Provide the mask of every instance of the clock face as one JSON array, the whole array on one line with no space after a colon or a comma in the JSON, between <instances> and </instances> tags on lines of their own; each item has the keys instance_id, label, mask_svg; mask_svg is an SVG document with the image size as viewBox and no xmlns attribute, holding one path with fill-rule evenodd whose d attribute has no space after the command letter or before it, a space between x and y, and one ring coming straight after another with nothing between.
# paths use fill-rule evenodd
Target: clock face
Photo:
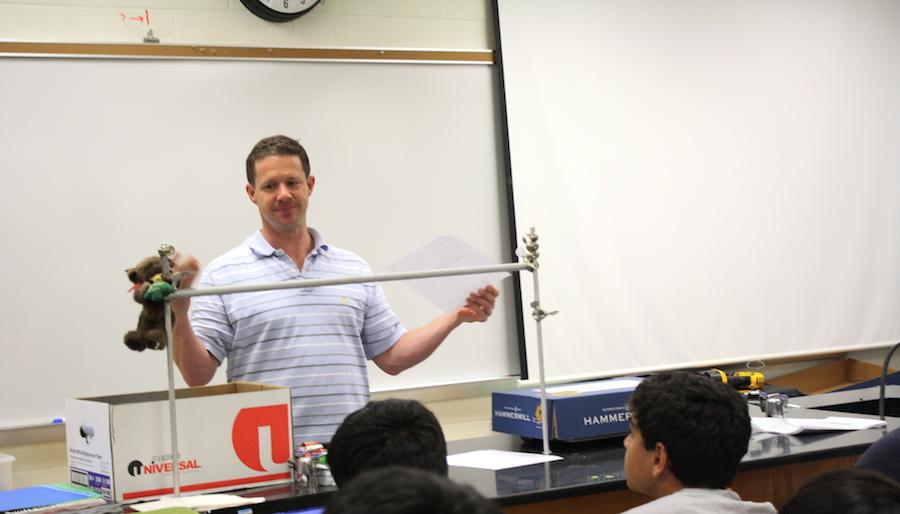
<instances>
[{"instance_id":1,"label":"clock face","mask_svg":"<svg viewBox=\"0 0 900 514\"><path fill-rule=\"evenodd\" d=\"M319 3L319 0L241 0L241 3L251 12L257 16L268 21L283 22L293 20L305 14Z\"/></svg>"}]
</instances>

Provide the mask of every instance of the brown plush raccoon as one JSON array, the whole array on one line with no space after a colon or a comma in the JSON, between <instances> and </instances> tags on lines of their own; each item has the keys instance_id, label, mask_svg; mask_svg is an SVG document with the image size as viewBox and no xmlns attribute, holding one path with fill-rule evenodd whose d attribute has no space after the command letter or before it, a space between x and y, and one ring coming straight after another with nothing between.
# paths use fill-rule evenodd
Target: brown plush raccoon
<instances>
[{"instance_id":1,"label":"brown plush raccoon","mask_svg":"<svg viewBox=\"0 0 900 514\"><path fill-rule=\"evenodd\" d=\"M136 351L142 351L146 349L160 350L165 348L167 343L164 318L164 303L160 301L153 301L144 297L154 282L162 280L162 267L159 255L145 258L132 268L126 269L127 277L133 284L133 297L135 301L143 306L138 321L137 329L127 332L124 337L124 342L127 347Z\"/></svg>"}]
</instances>

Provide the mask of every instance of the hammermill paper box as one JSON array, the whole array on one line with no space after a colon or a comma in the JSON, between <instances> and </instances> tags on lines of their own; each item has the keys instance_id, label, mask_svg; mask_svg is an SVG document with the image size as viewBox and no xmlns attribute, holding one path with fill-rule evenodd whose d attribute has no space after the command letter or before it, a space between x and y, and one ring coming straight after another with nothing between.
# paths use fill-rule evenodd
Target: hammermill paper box
<instances>
[{"instance_id":1,"label":"hammermill paper box","mask_svg":"<svg viewBox=\"0 0 900 514\"><path fill-rule=\"evenodd\" d=\"M188 493L219 491L286 482L290 480L289 462L292 454L292 428L290 393L288 388L245 382L236 382L228 384L176 390L176 412L181 492ZM66 435L70 481L92 488L114 502L131 502L153 499L173 492L170 416L167 391L66 400Z\"/></svg>"},{"instance_id":2,"label":"hammermill paper box","mask_svg":"<svg viewBox=\"0 0 900 514\"><path fill-rule=\"evenodd\" d=\"M516 434L529 438L542 439L542 425L545 419L549 419L549 435L551 439L565 441L580 441L621 435L629 432L630 416L628 401L631 394L640 382L640 378L628 377L622 378L570 384L546 387L548 416L541 412L540 401L540 392L538 388L522 389L492 393L492 427L494 431Z\"/></svg>"}]
</instances>

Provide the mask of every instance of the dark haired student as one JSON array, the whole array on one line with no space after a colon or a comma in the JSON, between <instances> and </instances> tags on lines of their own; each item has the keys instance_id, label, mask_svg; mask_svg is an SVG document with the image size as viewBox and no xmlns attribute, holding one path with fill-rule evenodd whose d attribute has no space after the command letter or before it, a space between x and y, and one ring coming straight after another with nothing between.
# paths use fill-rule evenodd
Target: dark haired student
<instances>
[{"instance_id":1,"label":"dark haired student","mask_svg":"<svg viewBox=\"0 0 900 514\"><path fill-rule=\"evenodd\" d=\"M846 468L827 471L806 483L787 501L780 511L781 514L900 514L900 483L876 471L857 468Z\"/></svg>"},{"instance_id":2,"label":"dark haired student","mask_svg":"<svg viewBox=\"0 0 900 514\"><path fill-rule=\"evenodd\" d=\"M406 466L444 476L448 475L447 448L442 428L434 414L418 401L402 399L389 399L371 402L361 409L347 416L335 433L328 450L328 459L332 474L337 486L341 487L357 475L363 472L393 465Z\"/></svg>"},{"instance_id":3,"label":"dark haired student","mask_svg":"<svg viewBox=\"0 0 900 514\"><path fill-rule=\"evenodd\" d=\"M502 514L501 509L470 486L455 483L446 477L407 467L394 466L369 471L361 474L331 496L325 509L325 514Z\"/></svg>"},{"instance_id":4,"label":"dark haired student","mask_svg":"<svg viewBox=\"0 0 900 514\"><path fill-rule=\"evenodd\" d=\"M626 511L630 514L716 514L774 514L776 510L772 504L743 501L736 493L728 488L733 481L740 461L747 451L751 432L751 422L746 402L738 392L724 384L699 375L683 372L667 372L651 376L642 381L630 399L631 429L624 442L626 449L624 465L627 484L631 490L653 497L653 501Z\"/></svg>"}]
</instances>

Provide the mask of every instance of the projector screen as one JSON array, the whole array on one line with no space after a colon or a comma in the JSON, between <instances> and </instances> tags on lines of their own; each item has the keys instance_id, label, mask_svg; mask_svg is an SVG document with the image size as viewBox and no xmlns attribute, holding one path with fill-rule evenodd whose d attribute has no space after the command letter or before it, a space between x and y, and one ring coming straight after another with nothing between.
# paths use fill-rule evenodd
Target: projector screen
<instances>
[{"instance_id":1,"label":"projector screen","mask_svg":"<svg viewBox=\"0 0 900 514\"><path fill-rule=\"evenodd\" d=\"M552 4L535 0L498 0L497 6L508 121L516 226L537 228L541 238L540 290L543 308L561 312L543 323L547 375L555 380L608 375L878 347L897 340L900 329L900 2L885 0L793 1L630 1L566 0ZM536 370L534 326L525 323L531 375ZM523 275L523 302L531 302L531 278Z\"/></svg>"}]
</instances>

